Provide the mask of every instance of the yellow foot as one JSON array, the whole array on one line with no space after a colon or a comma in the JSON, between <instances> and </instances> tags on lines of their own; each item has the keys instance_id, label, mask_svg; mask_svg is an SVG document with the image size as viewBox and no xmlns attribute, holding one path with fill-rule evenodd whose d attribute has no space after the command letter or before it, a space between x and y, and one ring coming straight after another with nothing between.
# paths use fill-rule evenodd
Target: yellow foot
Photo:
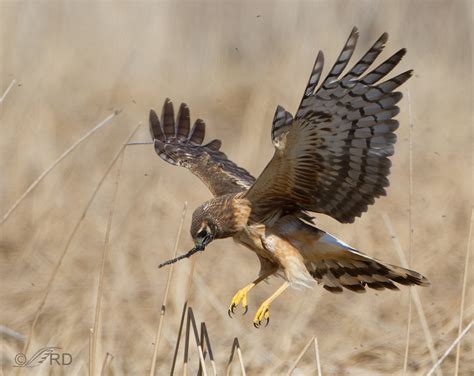
<instances>
[{"instance_id":1,"label":"yellow foot","mask_svg":"<svg viewBox=\"0 0 474 376\"><path fill-rule=\"evenodd\" d=\"M258 309L254 317L253 323L255 327L257 329L261 326L262 320L266 319L266 323L265 326L268 326L270 320L269 313L269 304L268 304L264 302Z\"/></svg>"},{"instance_id":2,"label":"yellow foot","mask_svg":"<svg viewBox=\"0 0 474 376\"><path fill-rule=\"evenodd\" d=\"M235 313L235 309L241 302L244 309L244 311L243 315L247 314L248 309L247 300L247 294L250 289L255 285L251 284L237 291L237 292L233 297L231 301L231 303L228 310L228 314L232 319L232 315Z\"/></svg>"}]
</instances>

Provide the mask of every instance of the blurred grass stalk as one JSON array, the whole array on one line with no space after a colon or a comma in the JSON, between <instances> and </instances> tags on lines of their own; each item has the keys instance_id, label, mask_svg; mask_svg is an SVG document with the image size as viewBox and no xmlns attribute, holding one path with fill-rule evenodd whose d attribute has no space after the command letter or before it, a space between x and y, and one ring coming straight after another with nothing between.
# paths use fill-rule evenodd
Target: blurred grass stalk
<instances>
[{"instance_id":1,"label":"blurred grass stalk","mask_svg":"<svg viewBox=\"0 0 474 376\"><path fill-rule=\"evenodd\" d=\"M287 374L287 376L291 376L295 370L297 366L311 345L312 344L314 344L316 360L316 364L318 375L318 376L322 376L320 364L319 351L318 344L316 336L313 336L304 347L293 364L289 370Z\"/></svg>"},{"instance_id":2,"label":"blurred grass stalk","mask_svg":"<svg viewBox=\"0 0 474 376\"><path fill-rule=\"evenodd\" d=\"M471 214L469 226L469 231L467 245L465 260L465 264L461 297L460 313L458 331L458 337L461 336L463 321L464 310L465 300L467 281L468 271L469 259L471 244L472 232L473 220L474 208L471 208ZM458 376L459 368L461 341L459 341L456 350L455 371L454 375Z\"/></svg>"},{"instance_id":3,"label":"blurred grass stalk","mask_svg":"<svg viewBox=\"0 0 474 376\"><path fill-rule=\"evenodd\" d=\"M207 376L207 371L204 359L203 349L200 342L194 315L191 307L189 307L187 311L187 319L185 341L184 353L183 368L183 376L187 376L188 372L189 349L189 345L191 334L191 328L192 328L199 356L200 366L198 373L198 375L202 373L205 376Z\"/></svg>"},{"instance_id":4,"label":"blurred grass stalk","mask_svg":"<svg viewBox=\"0 0 474 376\"><path fill-rule=\"evenodd\" d=\"M236 349L238 355L240 368L241 370L241 375L246 376L246 373L242 354L239 342L237 337L235 337L233 342L229 359L227 364L226 375L226 376L230 376L231 369L232 363Z\"/></svg>"},{"instance_id":5,"label":"blurred grass stalk","mask_svg":"<svg viewBox=\"0 0 474 376\"><path fill-rule=\"evenodd\" d=\"M416 288L410 288L411 295L415 305L422 327L428 347L433 364L436 364L438 361L438 357L435 348L433 339L431 334L420 298L418 292ZM389 216L385 213L383 213L383 219L399 257L403 268L409 268L405 255L397 236L395 232L391 221ZM442 376L442 373L440 369L437 369L437 375Z\"/></svg>"},{"instance_id":6,"label":"blurred grass stalk","mask_svg":"<svg viewBox=\"0 0 474 376\"><path fill-rule=\"evenodd\" d=\"M201 322L200 341L201 346L204 350L205 352L206 347L209 354L209 357L213 372L213 375L215 376L217 375L217 371L210 340L205 322ZM204 360L206 356L206 353L204 353Z\"/></svg>"},{"instance_id":7,"label":"blurred grass stalk","mask_svg":"<svg viewBox=\"0 0 474 376\"><path fill-rule=\"evenodd\" d=\"M124 151L127 142L135 135L142 123L140 121L122 144L120 148L110 162L105 171L91 195L87 203L72 230L68 238L57 263L53 270L44 292L43 296L38 307L31 325L30 328L27 340L23 348L22 352L26 354L34 334L35 328L49 294L52 284L56 277L71 243L95 198L98 192L115 163Z\"/></svg>"},{"instance_id":8,"label":"blurred grass stalk","mask_svg":"<svg viewBox=\"0 0 474 376\"><path fill-rule=\"evenodd\" d=\"M104 358L102 366L100 375L102 376L105 375L105 371L109 368L110 364L113 359L113 355L108 352L107 352Z\"/></svg>"},{"instance_id":9,"label":"blurred grass stalk","mask_svg":"<svg viewBox=\"0 0 474 376\"><path fill-rule=\"evenodd\" d=\"M455 346L460 344L462 339L468 332L474 324L474 320L470 320L472 321L465 327L454 341L448 348L438 361L436 362L427 374L427 376L431 376L435 370L437 370L439 366L450 353Z\"/></svg>"},{"instance_id":10,"label":"blurred grass stalk","mask_svg":"<svg viewBox=\"0 0 474 376\"><path fill-rule=\"evenodd\" d=\"M122 111L116 109L115 111L94 127L81 137L67 149L47 168L40 175L26 190L14 203L7 211L3 216L0 221L0 225L2 225L16 209L21 203L36 187L57 165L73 151L84 141L93 134L104 126Z\"/></svg>"},{"instance_id":11,"label":"blurred grass stalk","mask_svg":"<svg viewBox=\"0 0 474 376\"><path fill-rule=\"evenodd\" d=\"M154 344L154 348L150 370L150 376L154 376L155 374L156 362L160 340L161 340L162 329L168 298L170 284L172 277L174 268L174 264L171 264L169 267L166 285L162 302L159 321L157 328ZM179 243L187 210L187 202L185 202L183 208L182 214L176 237L173 254L173 259L177 255Z\"/></svg>"},{"instance_id":12,"label":"blurred grass stalk","mask_svg":"<svg viewBox=\"0 0 474 376\"><path fill-rule=\"evenodd\" d=\"M186 316L188 305L191 295L192 288L193 276L195 269L195 265L197 257L191 257L191 268L190 272L188 276L187 286L184 304L177 337L175 349L173 356L173 360L170 375L174 375L174 372L176 365L177 358L180 346L180 342L185 320L186 320ZM186 359L183 363L183 372L185 375L187 368L187 364Z\"/></svg>"},{"instance_id":13,"label":"blurred grass stalk","mask_svg":"<svg viewBox=\"0 0 474 376\"><path fill-rule=\"evenodd\" d=\"M317 337L315 335L314 339L315 355L316 356L317 374L318 376L322 376L322 373L320 361L319 348Z\"/></svg>"},{"instance_id":14,"label":"blurred grass stalk","mask_svg":"<svg viewBox=\"0 0 474 376\"><path fill-rule=\"evenodd\" d=\"M94 375L96 371L96 366L97 346L100 328L101 314L101 309L103 294L103 283L105 270L105 266L108 254L110 248L109 244L112 222L115 211L117 194L119 185L125 152L124 148L118 162L115 182L109 215L107 223L102 255L101 264L99 272L98 284L96 300L96 306L94 318L94 327L92 347L92 352L91 367Z\"/></svg>"},{"instance_id":15,"label":"blurred grass stalk","mask_svg":"<svg viewBox=\"0 0 474 376\"><path fill-rule=\"evenodd\" d=\"M13 79L10 83L9 85L0 99L0 104L2 104L5 99L12 88L15 84L16 83L16 79Z\"/></svg>"},{"instance_id":16,"label":"blurred grass stalk","mask_svg":"<svg viewBox=\"0 0 474 376\"><path fill-rule=\"evenodd\" d=\"M413 125L414 127L412 112L410 90L407 91L409 126L409 193L408 197L409 217L409 236L408 259L408 265L411 266L411 262L413 243L413 234L412 209L413 183ZM410 339L412 319L412 301L409 296L408 305L407 323L406 336L406 340L403 367L403 376L407 374L409 350L410 346ZM410 296L412 287L408 285L408 293Z\"/></svg>"}]
</instances>

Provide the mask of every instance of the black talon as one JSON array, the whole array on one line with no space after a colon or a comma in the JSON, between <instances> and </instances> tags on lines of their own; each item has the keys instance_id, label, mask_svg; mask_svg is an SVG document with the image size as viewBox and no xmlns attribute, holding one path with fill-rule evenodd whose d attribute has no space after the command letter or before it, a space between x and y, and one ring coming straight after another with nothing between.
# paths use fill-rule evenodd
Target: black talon
<instances>
[{"instance_id":1,"label":"black talon","mask_svg":"<svg viewBox=\"0 0 474 376\"><path fill-rule=\"evenodd\" d=\"M248 306L245 306L244 309L244 311L242 315L245 315L248 311Z\"/></svg>"},{"instance_id":2,"label":"black talon","mask_svg":"<svg viewBox=\"0 0 474 376\"><path fill-rule=\"evenodd\" d=\"M253 324L256 329L259 329L259 324L258 324L254 322Z\"/></svg>"},{"instance_id":3,"label":"black talon","mask_svg":"<svg viewBox=\"0 0 474 376\"><path fill-rule=\"evenodd\" d=\"M266 328L268 325L270 320L269 316L266 320L267 320L265 326Z\"/></svg>"},{"instance_id":4,"label":"black talon","mask_svg":"<svg viewBox=\"0 0 474 376\"><path fill-rule=\"evenodd\" d=\"M233 317L231 316L235 313L234 311L236 306L234 302L228 310L228 314L231 319Z\"/></svg>"}]
</instances>

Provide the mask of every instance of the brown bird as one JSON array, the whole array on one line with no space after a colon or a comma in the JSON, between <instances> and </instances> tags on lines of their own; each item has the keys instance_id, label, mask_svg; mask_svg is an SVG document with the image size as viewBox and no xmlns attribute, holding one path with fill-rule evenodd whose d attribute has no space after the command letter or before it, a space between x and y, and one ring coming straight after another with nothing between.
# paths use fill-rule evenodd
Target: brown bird
<instances>
[{"instance_id":1,"label":"brown bird","mask_svg":"<svg viewBox=\"0 0 474 376\"><path fill-rule=\"evenodd\" d=\"M343 223L350 223L368 209L377 197L385 195L391 163L388 157L393 155L398 121L393 119L400 111L396 105L403 96L396 89L412 76L411 70L379 83L400 61L405 54L405 49L400 50L374 69L367 71L384 48L388 36L385 32L361 59L340 78L355 49L358 33L354 27L336 62L322 83L317 87L322 72L324 59L322 52L318 54L298 110L294 116L279 105L275 111L271 135L275 150L274 156L257 179L231 161L220 151L221 141L215 140L203 145L206 124L199 119L190 128L190 113L186 104L181 104L175 121L173 106L169 99L165 100L160 121L154 110L150 111L150 129L157 154L167 162L187 168L201 179L215 196L197 208L193 214L191 232L195 245L188 253L161 265L166 265L203 250L212 240L230 237L257 253L261 266L258 278L237 292L232 299L229 310L230 317L240 303L247 313L247 294L254 286L275 273L285 280L279 289L260 305L254 317L254 326L259 327L264 319L269 320L269 306L287 287L311 287L316 282L332 293L339 293L346 289L357 292L365 292L365 288L398 290L395 284L428 286L430 281L417 272L385 263L370 257L314 226L310 212L326 214Z\"/></svg>"}]
</instances>

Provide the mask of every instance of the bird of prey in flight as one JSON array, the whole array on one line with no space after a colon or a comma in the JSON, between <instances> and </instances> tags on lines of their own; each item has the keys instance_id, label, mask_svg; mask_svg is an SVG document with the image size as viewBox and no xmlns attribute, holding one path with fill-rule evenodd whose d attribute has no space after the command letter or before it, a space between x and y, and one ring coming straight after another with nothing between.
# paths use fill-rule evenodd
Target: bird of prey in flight
<instances>
[{"instance_id":1,"label":"bird of prey in flight","mask_svg":"<svg viewBox=\"0 0 474 376\"><path fill-rule=\"evenodd\" d=\"M247 312L247 294L251 289L271 275L281 276L284 281L280 288L260 305L253 319L256 328L269 319L269 306L287 287L310 287L316 282L332 293L339 293L346 289L359 293L365 292L365 288L398 290L396 284L428 286L430 281L417 272L382 262L368 256L315 226L309 212L327 214L342 223L350 223L367 210L377 197L385 195L391 163L389 158L394 152L398 122L394 118L400 110L396 105L403 95L395 90L412 76L411 70L383 80L405 55L406 49L401 49L375 68L369 69L383 49L388 37L387 33L383 34L352 68L342 75L354 51L359 32L354 28L335 63L324 80L319 85L324 59L322 52L318 54L300 104L294 116L278 105L273 119L271 138L275 149L273 157L257 179L230 160L220 151L221 141L216 140L203 144L206 124L198 118L191 129L189 107L182 103L175 118L172 102L166 98L160 120L154 110L150 110L150 129L156 152L163 160L175 165L186 167L206 184L214 196L195 210L192 218L191 233L195 246L188 253L160 265L166 265L205 249L212 240L230 237L256 253L261 266L258 278L238 291L233 297L228 312L231 317L239 303Z\"/></svg>"}]
</instances>

